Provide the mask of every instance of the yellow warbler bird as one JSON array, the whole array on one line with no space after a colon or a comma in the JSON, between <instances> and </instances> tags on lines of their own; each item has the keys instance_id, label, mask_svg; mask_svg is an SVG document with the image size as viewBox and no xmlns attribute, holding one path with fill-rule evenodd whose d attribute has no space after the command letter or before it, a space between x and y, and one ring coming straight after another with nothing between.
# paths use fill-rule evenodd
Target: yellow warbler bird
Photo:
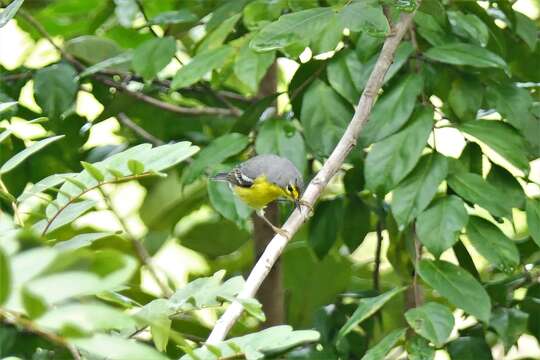
<instances>
[{"instance_id":1,"label":"yellow warbler bird","mask_svg":"<svg viewBox=\"0 0 540 360\"><path fill-rule=\"evenodd\" d=\"M237 196L248 205L256 210L256 212L275 232L288 237L285 231L271 223L264 215L264 208L271 202L279 198L284 198L294 202L298 209L301 205L308 205L299 200L303 187L303 182L301 174L292 162L285 158L272 154L265 154L256 156L238 165L228 172L219 173L212 177L211 180L222 181L226 181Z\"/></svg>"}]
</instances>

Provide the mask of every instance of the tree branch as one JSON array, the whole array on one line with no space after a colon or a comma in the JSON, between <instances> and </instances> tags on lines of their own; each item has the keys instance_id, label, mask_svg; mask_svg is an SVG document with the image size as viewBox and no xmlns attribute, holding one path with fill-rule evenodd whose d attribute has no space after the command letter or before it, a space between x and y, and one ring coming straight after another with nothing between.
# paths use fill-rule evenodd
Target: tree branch
<instances>
[{"instance_id":1,"label":"tree branch","mask_svg":"<svg viewBox=\"0 0 540 360\"><path fill-rule=\"evenodd\" d=\"M151 134L131 120L125 113L121 112L116 116L120 123L121 123L125 126L130 129L139 136L143 139L151 143L155 146L165 145L165 142Z\"/></svg>"},{"instance_id":2,"label":"tree branch","mask_svg":"<svg viewBox=\"0 0 540 360\"><path fill-rule=\"evenodd\" d=\"M59 346L67 349L75 360L81 360L81 357L77 349L63 338L55 334L40 328L31 321L21 316L20 314L0 308L0 319L2 319L7 323L22 328L26 331L37 335L41 337L46 339L50 342Z\"/></svg>"},{"instance_id":3,"label":"tree branch","mask_svg":"<svg viewBox=\"0 0 540 360\"><path fill-rule=\"evenodd\" d=\"M342 137L326 162L307 187L302 197L303 201L312 207L330 180L341 167L347 156L356 144L357 137L366 123L378 93L383 83L384 77L392 62L396 50L413 18L415 12L403 14L400 20L392 30L392 35L385 40L383 47L356 108L355 113ZM252 270L243 289L238 297L242 299L253 297L259 287L268 274L289 241L289 238L276 234ZM224 314L217 322L207 341L211 344L215 344L223 340L243 311L242 303L234 302L228 308ZM307 219L307 215L296 208L282 227L292 237Z\"/></svg>"}]
</instances>

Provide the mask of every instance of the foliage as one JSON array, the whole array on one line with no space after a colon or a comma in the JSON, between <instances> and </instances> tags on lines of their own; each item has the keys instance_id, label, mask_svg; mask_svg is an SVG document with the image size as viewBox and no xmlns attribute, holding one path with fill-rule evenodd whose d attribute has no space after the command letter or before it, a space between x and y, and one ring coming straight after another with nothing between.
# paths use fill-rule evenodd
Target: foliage
<instances>
[{"instance_id":1,"label":"foliage","mask_svg":"<svg viewBox=\"0 0 540 360\"><path fill-rule=\"evenodd\" d=\"M372 0L200 0L186 1L114 0L1 1L0 32L16 26L31 43L47 44L54 54L0 66L0 357L40 358L177 359L277 358L300 359L381 359L396 352L412 359L434 359L435 350L445 350L452 359L491 359L494 346L509 351L524 333L540 339L540 293L537 282L540 256L540 209L539 190L540 124L538 20L516 10L512 1ZM351 118L384 43L401 14L416 10L414 24L398 48L380 94L353 150L317 205L309 222L288 245L282 260L287 324L258 331L265 317L258 300L237 298L254 260L249 209L235 198L225 184L206 181L208 177L258 153L275 153L290 159L309 181L331 153ZM231 329L231 339L215 345L204 344L216 316L232 301L241 301L247 314ZM93 116L83 110L86 98L103 105ZM293 206L280 205L282 221ZM463 325L457 314L461 314L469 320Z\"/></svg>"}]
</instances>

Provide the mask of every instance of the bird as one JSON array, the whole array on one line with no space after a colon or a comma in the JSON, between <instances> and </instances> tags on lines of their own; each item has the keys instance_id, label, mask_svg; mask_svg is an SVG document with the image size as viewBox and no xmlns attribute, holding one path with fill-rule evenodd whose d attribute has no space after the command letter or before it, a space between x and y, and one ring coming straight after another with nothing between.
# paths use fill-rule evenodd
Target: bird
<instances>
[{"instance_id":1,"label":"bird","mask_svg":"<svg viewBox=\"0 0 540 360\"><path fill-rule=\"evenodd\" d=\"M229 171L216 174L209 178L214 181L223 181L228 183L230 188L238 198L255 210L257 215L262 219L272 228L275 233L288 237L287 232L273 224L264 216L264 208L272 201L282 198L292 201L299 210L302 205L312 208L308 204L300 200L303 188L303 182L302 175L293 163L286 158L273 154L257 155L237 165Z\"/></svg>"}]
</instances>

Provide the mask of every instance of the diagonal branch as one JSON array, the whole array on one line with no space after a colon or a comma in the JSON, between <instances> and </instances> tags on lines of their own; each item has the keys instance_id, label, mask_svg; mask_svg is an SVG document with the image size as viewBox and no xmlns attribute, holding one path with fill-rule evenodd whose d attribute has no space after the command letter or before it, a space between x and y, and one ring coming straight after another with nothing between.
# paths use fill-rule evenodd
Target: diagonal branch
<instances>
[{"instance_id":1,"label":"diagonal branch","mask_svg":"<svg viewBox=\"0 0 540 360\"><path fill-rule=\"evenodd\" d=\"M143 128L138 125L134 122L124 113L120 112L116 117L123 125L130 129L139 136L143 139L151 143L155 146L165 145L165 142L150 133Z\"/></svg>"},{"instance_id":2,"label":"diagonal branch","mask_svg":"<svg viewBox=\"0 0 540 360\"><path fill-rule=\"evenodd\" d=\"M330 156L321 169L308 186L303 194L302 201L312 207L331 179L341 167L347 156L356 144L357 137L366 123L378 93L382 86L384 77L393 60L395 52L414 16L414 13L404 14L392 30L392 35L386 39L382 49L357 106L355 113L342 137ZM290 239L277 233L273 238L252 270L238 298L243 299L253 297L263 281L267 276ZM242 305L238 302L233 302L216 324L207 341L210 344L215 344L223 340L243 311ZM292 237L307 219L307 215L298 210L294 210L282 228Z\"/></svg>"}]
</instances>

